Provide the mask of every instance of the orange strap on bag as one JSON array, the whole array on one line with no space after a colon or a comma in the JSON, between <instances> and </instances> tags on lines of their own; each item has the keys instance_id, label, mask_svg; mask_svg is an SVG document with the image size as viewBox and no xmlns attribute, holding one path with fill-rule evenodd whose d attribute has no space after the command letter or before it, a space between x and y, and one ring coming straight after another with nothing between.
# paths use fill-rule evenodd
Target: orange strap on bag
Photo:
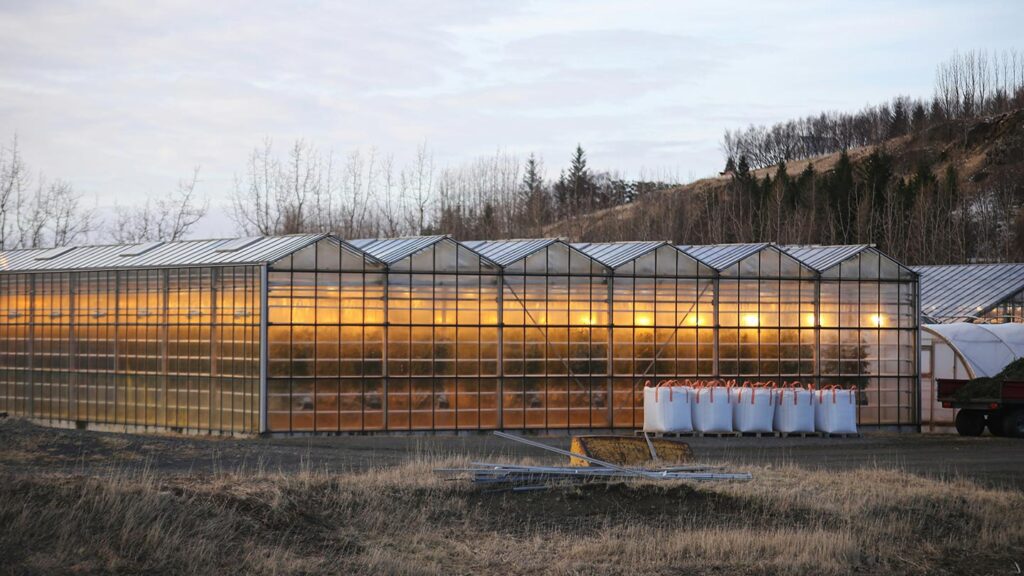
<instances>
[{"instance_id":1,"label":"orange strap on bag","mask_svg":"<svg viewBox=\"0 0 1024 576\"><path fill-rule=\"evenodd\" d=\"M817 390L817 396L819 401L819 405L824 403L824 395L825 391L829 389L829 386L825 386ZM812 398L814 394L812 392Z\"/></svg>"},{"instance_id":2,"label":"orange strap on bag","mask_svg":"<svg viewBox=\"0 0 1024 576\"><path fill-rule=\"evenodd\" d=\"M709 402L714 403L714 392L715 386L709 385L704 387L704 390L708 391ZM700 391L698 391L697 396L697 402L699 405L701 396Z\"/></svg>"}]
</instances>

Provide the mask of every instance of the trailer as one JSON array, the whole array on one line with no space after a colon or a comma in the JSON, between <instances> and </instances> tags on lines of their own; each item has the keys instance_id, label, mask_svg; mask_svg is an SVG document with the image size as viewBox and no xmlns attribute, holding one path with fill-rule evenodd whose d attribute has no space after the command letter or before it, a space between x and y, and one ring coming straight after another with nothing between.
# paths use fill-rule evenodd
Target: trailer
<instances>
[{"instance_id":1,"label":"trailer","mask_svg":"<svg viewBox=\"0 0 1024 576\"><path fill-rule=\"evenodd\" d=\"M1024 438L1024 380L1003 380L999 385L997 394L966 398L956 393L972 381L964 379L937 379L937 398L943 407L958 409L955 419L955 426L958 433L963 436L980 436L986 428L995 436Z\"/></svg>"}]
</instances>

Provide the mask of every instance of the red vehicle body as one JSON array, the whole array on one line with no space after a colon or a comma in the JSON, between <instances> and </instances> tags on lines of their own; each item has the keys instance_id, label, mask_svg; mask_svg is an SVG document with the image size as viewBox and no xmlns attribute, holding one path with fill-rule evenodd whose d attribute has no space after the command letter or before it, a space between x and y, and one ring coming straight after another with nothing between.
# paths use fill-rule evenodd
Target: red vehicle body
<instances>
[{"instance_id":1,"label":"red vehicle body","mask_svg":"<svg viewBox=\"0 0 1024 576\"><path fill-rule=\"evenodd\" d=\"M1007 380L1002 382L998 396L994 397L963 399L956 397L956 392L971 380L947 379L938 379L937 397L943 407L960 409L954 422L958 433L965 436L979 436L987 427L992 434L997 436L1024 437L1024 381Z\"/></svg>"}]
</instances>

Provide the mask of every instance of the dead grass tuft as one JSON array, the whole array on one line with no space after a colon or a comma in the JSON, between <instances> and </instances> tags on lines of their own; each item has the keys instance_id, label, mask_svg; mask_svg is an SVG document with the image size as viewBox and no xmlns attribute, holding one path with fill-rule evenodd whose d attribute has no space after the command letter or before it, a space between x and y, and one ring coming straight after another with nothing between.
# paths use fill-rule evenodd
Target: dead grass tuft
<instances>
[{"instance_id":1,"label":"dead grass tuft","mask_svg":"<svg viewBox=\"0 0 1024 576\"><path fill-rule=\"evenodd\" d=\"M116 472L101 476L50 475L35 476L0 473L0 556L14 573L62 571L220 574L370 573L411 574L490 573L512 574L755 573L761 574L968 573L1010 571L1024 548L1024 495L1017 491L983 488L970 482L929 480L896 470L864 469L851 472L811 472L794 467L754 469L755 481L742 484L689 485L646 482L567 488L525 494L490 494L465 482L446 481L430 472L436 467L467 464L462 460L427 456L402 466L337 476L310 469L291 475L257 473L162 477L146 472Z\"/></svg>"}]
</instances>

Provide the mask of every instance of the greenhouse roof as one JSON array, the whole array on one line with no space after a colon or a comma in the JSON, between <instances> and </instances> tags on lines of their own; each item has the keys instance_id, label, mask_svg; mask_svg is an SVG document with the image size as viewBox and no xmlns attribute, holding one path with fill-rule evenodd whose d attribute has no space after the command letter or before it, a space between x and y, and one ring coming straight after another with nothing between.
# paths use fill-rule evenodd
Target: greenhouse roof
<instances>
[{"instance_id":1,"label":"greenhouse roof","mask_svg":"<svg viewBox=\"0 0 1024 576\"><path fill-rule=\"evenodd\" d=\"M910 268L920 275L920 301L921 311L924 316L938 322L949 322L977 318L1024 288L1024 264L969 264L959 265L917 266Z\"/></svg>"},{"instance_id":2,"label":"greenhouse roof","mask_svg":"<svg viewBox=\"0 0 1024 576\"><path fill-rule=\"evenodd\" d=\"M668 244L663 241L637 241L633 242L580 243L574 243L570 245L608 268L614 269L662 246Z\"/></svg>"},{"instance_id":3,"label":"greenhouse roof","mask_svg":"<svg viewBox=\"0 0 1024 576\"><path fill-rule=\"evenodd\" d=\"M439 242L451 242L497 266L506 267L554 244L563 245L602 266L613 270L664 246L673 246L663 241L606 242L568 244L557 238L490 240L459 242L446 235L439 235L384 239L365 239L346 241L328 234L299 234L293 235L88 246L73 246L44 249L0 251L0 272L31 272L208 266L253 265L275 262L324 238L383 264L392 265ZM918 267L917 271L935 270L932 279L948 279L952 286L946 290L922 283L923 312L951 314L929 303L940 296L949 299L948 306L959 305L968 311L993 305L1003 298L1024 287L1024 264L954 267ZM872 247L865 245L843 246L792 246L780 247L770 243L748 243L744 244L690 245L674 247L701 264L721 271L768 247L782 251L811 270L823 270ZM968 272L964 279L953 272Z\"/></svg>"},{"instance_id":4,"label":"greenhouse roof","mask_svg":"<svg viewBox=\"0 0 1024 576\"><path fill-rule=\"evenodd\" d=\"M856 245L786 245L780 246L785 252L819 272L827 270L862 252L874 248L870 245L862 244Z\"/></svg>"},{"instance_id":5,"label":"greenhouse roof","mask_svg":"<svg viewBox=\"0 0 1024 576\"><path fill-rule=\"evenodd\" d=\"M445 235L435 235L431 236L421 236L384 239L362 239L350 241L352 245L384 263L390 265L449 237Z\"/></svg>"},{"instance_id":6,"label":"greenhouse roof","mask_svg":"<svg viewBox=\"0 0 1024 576\"><path fill-rule=\"evenodd\" d=\"M549 238L545 239L484 240L461 242L466 246L493 262L502 267L507 266L551 245L561 241L557 239Z\"/></svg>"},{"instance_id":7,"label":"greenhouse roof","mask_svg":"<svg viewBox=\"0 0 1024 576\"><path fill-rule=\"evenodd\" d=\"M770 243L743 243L741 244L682 245L678 246L678 248L700 261L718 270L722 270L771 245Z\"/></svg>"},{"instance_id":8,"label":"greenhouse roof","mask_svg":"<svg viewBox=\"0 0 1024 576\"><path fill-rule=\"evenodd\" d=\"M88 246L70 246L47 249L27 249L0 252L0 272L39 272L107 269L247 265L273 262L328 236L324 234L300 234L295 235L203 240L193 240Z\"/></svg>"}]
</instances>

